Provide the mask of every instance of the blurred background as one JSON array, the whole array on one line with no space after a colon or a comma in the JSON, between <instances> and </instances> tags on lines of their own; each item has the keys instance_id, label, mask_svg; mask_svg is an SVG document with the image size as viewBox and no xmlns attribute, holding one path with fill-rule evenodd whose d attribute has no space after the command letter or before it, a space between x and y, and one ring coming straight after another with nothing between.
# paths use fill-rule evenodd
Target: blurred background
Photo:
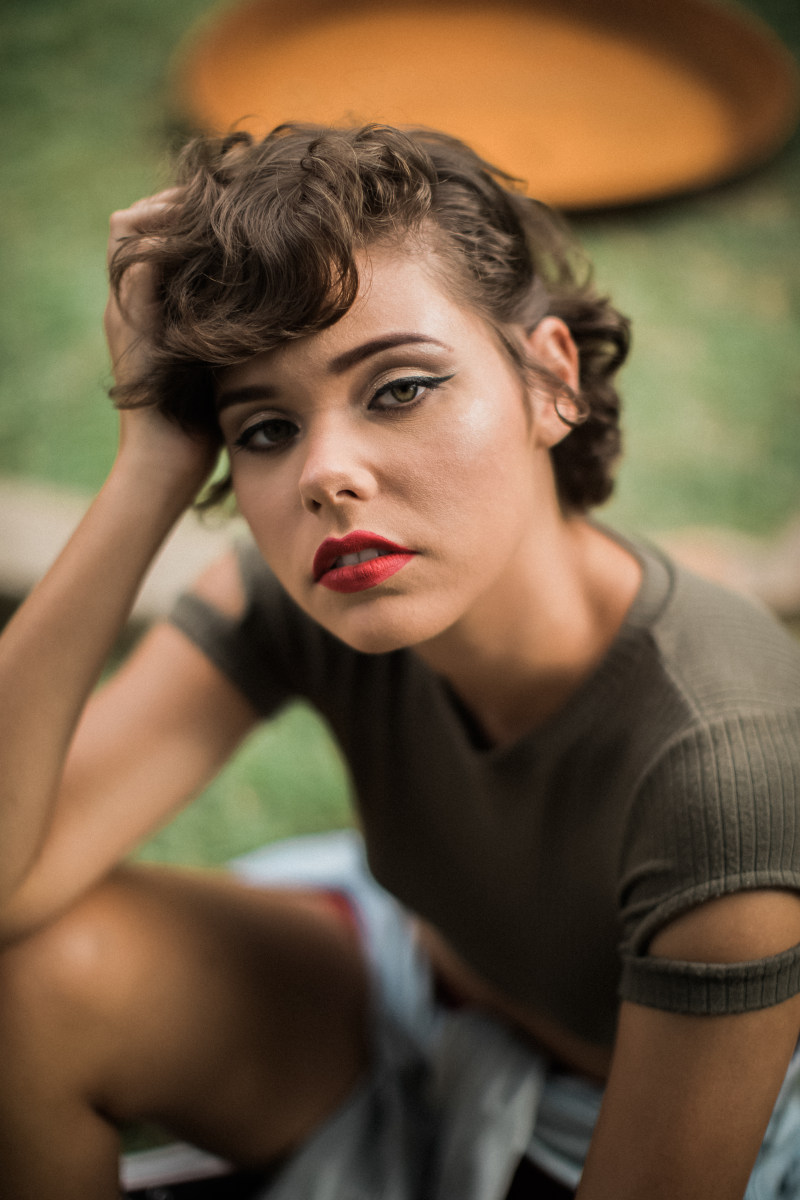
<instances>
[{"instance_id":1,"label":"blurred background","mask_svg":"<svg viewBox=\"0 0 800 1200\"><path fill-rule=\"evenodd\" d=\"M670 541L718 574L742 569L739 553L790 581L800 573L800 138L797 132L775 158L743 177L693 195L630 207L572 214L571 220L596 267L597 280L634 319L634 353L623 377L627 453L614 501L600 514L613 524ZM89 494L101 484L115 448L115 417L105 394L109 380L101 327L106 288L104 258L108 213L170 182L170 154L187 133L175 106L171 62L187 31L210 11L206 0L3 0L0 15L0 100L4 147L0 202L0 479ZM260 843L291 833L341 826L350 819L347 781L337 751L312 713L296 706L258 733L202 799L141 851L148 858L214 864ZM795 55L800 54L800 7L795 0L746 0L744 7L764 19ZM791 620L795 602L789 597L781 613Z\"/></svg>"}]
</instances>

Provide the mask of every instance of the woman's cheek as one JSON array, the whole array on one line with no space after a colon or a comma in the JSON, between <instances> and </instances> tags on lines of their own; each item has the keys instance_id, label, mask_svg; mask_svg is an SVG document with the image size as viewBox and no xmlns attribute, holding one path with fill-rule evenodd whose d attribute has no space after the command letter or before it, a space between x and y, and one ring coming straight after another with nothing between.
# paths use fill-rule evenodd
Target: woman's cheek
<instances>
[{"instance_id":1,"label":"woman's cheek","mask_svg":"<svg viewBox=\"0 0 800 1200\"><path fill-rule=\"evenodd\" d=\"M281 543L291 537L287 527L287 495L272 483L268 485L256 472L245 469L233 474L233 491L239 512L249 527L262 554L271 566L280 556Z\"/></svg>"},{"instance_id":2,"label":"woman's cheek","mask_svg":"<svg viewBox=\"0 0 800 1200\"><path fill-rule=\"evenodd\" d=\"M529 429L524 398L511 389L499 389L492 393L484 392L463 408L453 426L452 435L454 455L465 464L471 461L478 465L488 456L500 453L506 454L523 451L529 437Z\"/></svg>"}]
</instances>

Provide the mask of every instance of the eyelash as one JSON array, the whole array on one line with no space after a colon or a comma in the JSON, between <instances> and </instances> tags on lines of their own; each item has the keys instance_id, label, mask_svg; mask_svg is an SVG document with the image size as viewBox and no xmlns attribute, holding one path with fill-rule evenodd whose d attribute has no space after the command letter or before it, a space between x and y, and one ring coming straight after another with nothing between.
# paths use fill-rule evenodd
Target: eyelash
<instances>
[{"instance_id":1,"label":"eyelash","mask_svg":"<svg viewBox=\"0 0 800 1200\"><path fill-rule=\"evenodd\" d=\"M397 378L380 387L375 393L368 408L393 417L398 416L416 408L422 401L423 395L418 395L412 400L405 402L401 401L386 407L373 407L379 398L396 388L414 386L431 393L454 376L450 374L442 377L418 376ZM255 447L250 445L254 436L271 424L294 425L288 418L272 417L256 423L243 431L234 441L234 450L260 454L273 453L282 449L292 440L291 436L270 446Z\"/></svg>"},{"instance_id":2,"label":"eyelash","mask_svg":"<svg viewBox=\"0 0 800 1200\"><path fill-rule=\"evenodd\" d=\"M392 380L378 389L371 401L370 409L378 398L392 391L392 389L407 386L415 386L429 391L433 391L443 384L450 380L453 376L452 374L440 377L420 376L404 377ZM386 408L377 410L385 413L404 412L414 408L421 402L423 396L416 396L413 400L405 402L401 401Z\"/></svg>"}]
</instances>

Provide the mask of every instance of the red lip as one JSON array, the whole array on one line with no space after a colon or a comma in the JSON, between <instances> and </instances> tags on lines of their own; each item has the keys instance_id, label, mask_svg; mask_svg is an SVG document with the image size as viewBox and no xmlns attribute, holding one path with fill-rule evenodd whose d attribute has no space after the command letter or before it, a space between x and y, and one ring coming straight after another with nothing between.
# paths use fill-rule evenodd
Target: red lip
<instances>
[{"instance_id":1,"label":"red lip","mask_svg":"<svg viewBox=\"0 0 800 1200\"><path fill-rule=\"evenodd\" d=\"M360 591L377 585L397 572L411 560L415 552L373 533L357 530L340 539L328 538L320 545L314 557L312 569L314 580L335 591L345 593ZM366 550L380 550L380 555L365 562L334 567L334 563L342 556L356 554Z\"/></svg>"}]
</instances>

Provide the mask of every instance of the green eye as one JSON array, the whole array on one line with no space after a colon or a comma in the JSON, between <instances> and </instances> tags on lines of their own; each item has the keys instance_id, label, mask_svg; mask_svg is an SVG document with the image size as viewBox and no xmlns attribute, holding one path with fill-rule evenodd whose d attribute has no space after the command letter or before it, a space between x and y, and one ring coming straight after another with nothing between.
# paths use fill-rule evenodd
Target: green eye
<instances>
[{"instance_id":1,"label":"green eye","mask_svg":"<svg viewBox=\"0 0 800 1200\"><path fill-rule=\"evenodd\" d=\"M374 397L371 407L386 410L416 407L417 403L422 401L426 394L433 391L442 384L447 382L453 375L439 377L431 377L427 376L400 378L381 387Z\"/></svg>"}]
</instances>

